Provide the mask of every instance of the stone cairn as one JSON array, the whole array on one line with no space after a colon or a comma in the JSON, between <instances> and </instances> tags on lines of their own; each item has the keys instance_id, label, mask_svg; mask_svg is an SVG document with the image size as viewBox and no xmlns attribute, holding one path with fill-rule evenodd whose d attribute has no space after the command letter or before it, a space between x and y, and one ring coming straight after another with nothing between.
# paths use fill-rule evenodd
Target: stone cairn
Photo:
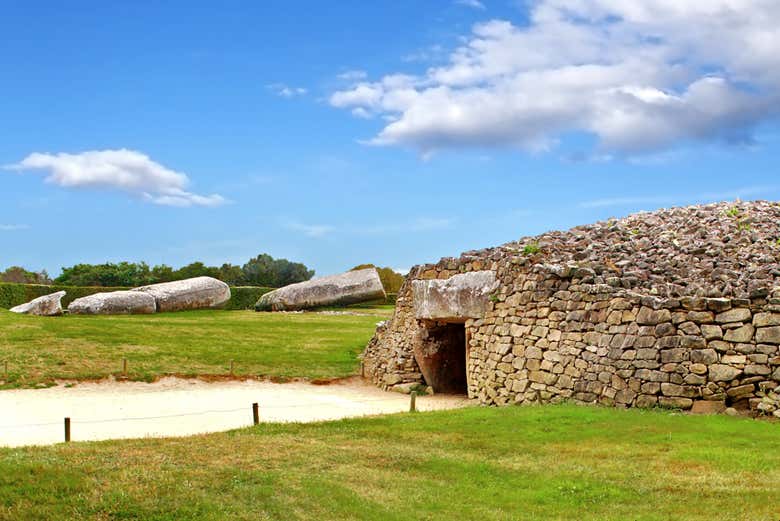
<instances>
[{"instance_id":1,"label":"stone cairn","mask_svg":"<svg viewBox=\"0 0 780 521\"><path fill-rule=\"evenodd\" d=\"M715 204L662 210L546 234L413 268L400 292L393 317L378 327L363 356L363 374L383 388L400 390L425 383L413 352L432 323L415 316L412 287L414 280L448 279L456 274L484 270L493 270L499 282L482 317L465 319L468 394L486 405L568 401L642 407L661 406L717 413L729 407L780 417L780 204L759 201Z\"/></svg>"}]
</instances>

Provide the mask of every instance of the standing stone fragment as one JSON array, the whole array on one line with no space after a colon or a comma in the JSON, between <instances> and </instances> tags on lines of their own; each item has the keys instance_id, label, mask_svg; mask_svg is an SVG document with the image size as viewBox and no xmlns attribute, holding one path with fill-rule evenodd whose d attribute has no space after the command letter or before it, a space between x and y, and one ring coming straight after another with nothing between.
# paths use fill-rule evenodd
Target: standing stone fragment
<instances>
[{"instance_id":1,"label":"standing stone fragment","mask_svg":"<svg viewBox=\"0 0 780 521\"><path fill-rule=\"evenodd\" d=\"M292 284L265 294L258 301L255 307L256 311L286 311L307 309L324 306L349 304L372 300L385 299L386 295L376 269L370 268L352 271L341 274L313 279L309 281Z\"/></svg>"},{"instance_id":2,"label":"standing stone fragment","mask_svg":"<svg viewBox=\"0 0 780 521\"><path fill-rule=\"evenodd\" d=\"M60 291L51 294L39 297L27 303L12 308L8 311L21 314L28 314L42 316L57 316L62 314L63 310L61 304L61 299L66 295L66 291Z\"/></svg>"}]
</instances>

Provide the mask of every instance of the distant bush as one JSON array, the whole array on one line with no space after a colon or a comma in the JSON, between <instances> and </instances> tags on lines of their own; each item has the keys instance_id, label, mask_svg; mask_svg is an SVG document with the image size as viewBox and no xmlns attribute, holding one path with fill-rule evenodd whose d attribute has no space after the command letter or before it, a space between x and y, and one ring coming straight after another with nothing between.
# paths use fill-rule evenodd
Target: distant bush
<instances>
[{"instance_id":1,"label":"distant bush","mask_svg":"<svg viewBox=\"0 0 780 521\"><path fill-rule=\"evenodd\" d=\"M219 267L206 265L202 262L194 262L175 270L165 264L151 267L144 262L137 263L127 262L96 264L79 264L69 267L63 267L62 272L54 281L58 285L77 286L135 287L151 284L180 280L202 276L209 276L223 281L231 286L281 287L294 283L310 280L315 273L303 264L292 262L286 259L275 259L267 254L261 254L251 259L242 266L226 263ZM45 272L38 274L27 272L20 268L12 268L14 279L4 282L37 283L44 282L39 279L30 279L31 276L46 276Z\"/></svg>"},{"instance_id":2,"label":"distant bush","mask_svg":"<svg viewBox=\"0 0 780 521\"><path fill-rule=\"evenodd\" d=\"M353 268L349 271L353 271L370 268L375 268L377 271L386 293L397 293L404 281L404 276L398 273L391 268L387 267L380 268L372 264L362 264Z\"/></svg>"},{"instance_id":3,"label":"distant bush","mask_svg":"<svg viewBox=\"0 0 780 521\"><path fill-rule=\"evenodd\" d=\"M254 309L256 303L262 295L271 291L275 288L268 287L246 286L240 286L236 287L231 287L231 300L226 304L225 309L234 310L239 310Z\"/></svg>"},{"instance_id":4,"label":"distant bush","mask_svg":"<svg viewBox=\"0 0 780 521\"><path fill-rule=\"evenodd\" d=\"M24 284L10 283L0 283L0 308L8 309L15 306L22 304L39 297L60 291L66 291L66 295L62 300L64 308L77 298L78 298L98 293L129 289L125 287L80 287L57 285Z\"/></svg>"},{"instance_id":5,"label":"distant bush","mask_svg":"<svg viewBox=\"0 0 780 521\"><path fill-rule=\"evenodd\" d=\"M52 282L45 270L38 272L29 271L19 266L13 266L0 273L0 282L13 283L40 284L51 284Z\"/></svg>"},{"instance_id":6,"label":"distant bush","mask_svg":"<svg viewBox=\"0 0 780 521\"><path fill-rule=\"evenodd\" d=\"M72 301L78 298L98 293L131 289L127 287L87 287L56 285L21 284L11 283L0 283L0 308L8 309L27 302L35 298L60 291L66 291L66 295L62 300L63 307L67 307ZM247 286L241 287L231 287L231 298L223 308L231 310L253 309L256 301L265 293L274 288Z\"/></svg>"}]
</instances>

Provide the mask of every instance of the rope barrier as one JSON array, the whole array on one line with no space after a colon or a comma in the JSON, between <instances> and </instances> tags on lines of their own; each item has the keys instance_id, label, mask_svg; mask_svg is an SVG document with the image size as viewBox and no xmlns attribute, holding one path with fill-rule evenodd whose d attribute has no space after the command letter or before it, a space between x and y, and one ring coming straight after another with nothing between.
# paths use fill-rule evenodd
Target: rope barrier
<instances>
[{"instance_id":1,"label":"rope barrier","mask_svg":"<svg viewBox=\"0 0 780 521\"><path fill-rule=\"evenodd\" d=\"M72 420L74 424L95 424L162 419L179 417L198 416L210 414L245 412L248 408L240 407L242 408L210 410L185 413L137 417L116 418L89 420L79 420L75 418ZM349 402L344 404L321 402L314 402L261 407L260 410L279 410L303 407L315 407L319 405L342 405L346 406L362 404L368 404L384 402L395 402L401 405L407 403L404 399L406 395L399 395L398 397L374 399L368 400L353 400L345 399ZM22 424L12 425L0 425L0 429L24 428L54 426L61 426L63 422L47 422L45 423Z\"/></svg>"}]
</instances>

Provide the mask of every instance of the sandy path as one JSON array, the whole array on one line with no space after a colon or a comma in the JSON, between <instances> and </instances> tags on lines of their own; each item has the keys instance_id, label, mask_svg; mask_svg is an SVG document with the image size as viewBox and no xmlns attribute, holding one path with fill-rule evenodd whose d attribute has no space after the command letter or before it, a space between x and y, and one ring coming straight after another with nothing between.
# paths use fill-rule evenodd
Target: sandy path
<instances>
[{"instance_id":1,"label":"sandy path","mask_svg":"<svg viewBox=\"0 0 780 521\"><path fill-rule=\"evenodd\" d=\"M252 424L251 403L259 402L261 422L306 422L407 411L409 407L409 396L382 391L360 380L351 380L329 385L313 385L301 382L281 384L248 380L210 383L193 379L165 378L155 383L127 382L82 383L71 387L59 386L46 389L0 391L0 446L15 446L59 443L64 439L63 417L71 417L72 441L183 435L220 431ZM417 397L417 407L422 411L461 407L469 402L463 397L442 395Z\"/></svg>"}]
</instances>

